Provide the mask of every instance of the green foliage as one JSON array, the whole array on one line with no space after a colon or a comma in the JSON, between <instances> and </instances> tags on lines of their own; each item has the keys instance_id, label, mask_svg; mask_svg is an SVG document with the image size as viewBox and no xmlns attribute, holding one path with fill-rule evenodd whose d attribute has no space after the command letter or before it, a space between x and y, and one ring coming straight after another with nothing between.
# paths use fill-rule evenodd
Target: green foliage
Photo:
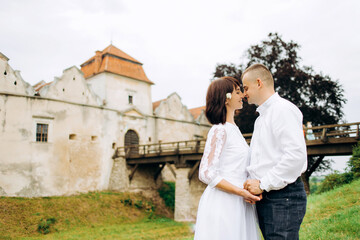
<instances>
[{"instance_id":1,"label":"green foliage","mask_svg":"<svg viewBox=\"0 0 360 240\"><path fill-rule=\"evenodd\" d=\"M55 224L56 223L56 219L51 217L52 218L43 219L42 217L38 225L37 231L42 234L46 234L50 233L50 230L51 226Z\"/></svg>"},{"instance_id":2,"label":"green foliage","mask_svg":"<svg viewBox=\"0 0 360 240\"><path fill-rule=\"evenodd\" d=\"M352 172L347 172L340 174L339 172L335 171L335 172L326 176L324 180L321 184L317 191L317 193L320 193L328 191L340 186L353 182L354 176Z\"/></svg>"},{"instance_id":3,"label":"green foliage","mask_svg":"<svg viewBox=\"0 0 360 240\"><path fill-rule=\"evenodd\" d=\"M360 146L359 144L355 146L354 145L352 157L350 159L347 163L349 168L349 171L344 173L340 173L336 171L333 173L326 176L323 182L319 185L317 191L316 189L316 193L320 193L328 191L340 186L347 184L360 177Z\"/></svg>"},{"instance_id":4,"label":"green foliage","mask_svg":"<svg viewBox=\"0 0 360 240\"><path fill-rule=\"evenodd\" d=\"M136 208L141 209L143 208L143 202L141 200L137 200L134 205Z\"/></svg>"},{"instance_id":5,"label":"green foliage","mask_svg":"<svg viewBox=\"0 0 360 240\"><path fill-rule=\"evenodd\" d=\"M348 165L350 169L350 172L353 173L355 178L359 178L360 176L360 144L358 144L353 148L353 152L352 156L348 162Z\"/></svg>"},{"instance_id":6,"label":"green foliage","mask_svg":"<svg viewBox=\"0 0 360 240\"><path fill-rule=\"evenodd\" d=\"M119 201L125 205L123 206L132 206L133 204L133 202L131 198L127 198L126 199L122 199Z\"/></svg>"},{"instance_id":7,"label":"green foliage","mask_svg":"<svg viewBox=\"0 0 360 240\"><path fill-rule=\"evenodd\" d=\"M310 192L311 194L316 193L321 184L324 179L320 177L311 177L309 182L310 186Z\"/></svg>"},{"instance_id":8,"label":"green foliage","mask_svg":"<svg viewBox=\"0 0 360 240\"><path fill-rule=\"evenodd\" d=\"M165 205L171 209L174 210L175 204L175 183L173 182L164 182L162 186L158 191L161 198L163 198L165 202Z\"/></svg>"}]
</instances>

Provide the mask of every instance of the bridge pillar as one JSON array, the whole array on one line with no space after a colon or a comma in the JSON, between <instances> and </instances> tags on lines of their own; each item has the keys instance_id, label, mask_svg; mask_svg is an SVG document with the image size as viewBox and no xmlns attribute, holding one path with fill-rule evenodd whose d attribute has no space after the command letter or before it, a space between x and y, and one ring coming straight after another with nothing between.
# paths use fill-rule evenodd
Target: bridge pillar
<instances>
[{"instance_id":1,"label":"bridge pillar","mask_svg":"<svg viewBox=\"0 0 360 240\"><path fill-rule=\"evenodd\" d=\"M123 192L129 190L129 184L130 184L128 175L128 171L126 161L127 160L123 157L118 157L114 159L112 170L109 183L109 189Z\"/></svg>"},{"instance_id":2,"label":"bridge pillar","mask_svg":"<svg viewBox=\"0 0 360 240\"><path fill-rule=\"evenodd\" d=\"M122 192L133 192L142 193L145 197L150 197L158 196L157 189L159 189L162 183L161 177L158 177L155 181L154 177L156 172L160 168L156 165L140 165L134 170L135 166L128 165L124 157L116 157L114 161L109 183L109 189ZM133 171L132 178L129 177Z\"/></svg>"},{"instance_id":3,"label":"bridge pillar","mask_svg":"<svg viewBox=\"0 0 360 240\"><path fill-rule=\"evenodd\" d=\"M176 174L175 199L175 207L174 220L177 221L195 222L199 200L206 186L206 185L198 180L198 169L189 181L188 174L191 168L178 168L175 170Z\"/></svg>"}]
</instances>

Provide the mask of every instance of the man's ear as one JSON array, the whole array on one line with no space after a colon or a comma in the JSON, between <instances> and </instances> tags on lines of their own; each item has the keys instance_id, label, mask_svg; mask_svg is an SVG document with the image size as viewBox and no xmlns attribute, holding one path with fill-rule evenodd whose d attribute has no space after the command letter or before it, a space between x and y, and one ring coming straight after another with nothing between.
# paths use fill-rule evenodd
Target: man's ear
<instances>
[{"instance_id":1,"label":"man's ear","mask_svg":"<svg viewBox=\"0 0 360 240\"><path fill-rule=\"evenodd\" d=\"M256 81L258 87L261 87L263 84L260 78L257 78Z\"/></svg>"}]
</instances>

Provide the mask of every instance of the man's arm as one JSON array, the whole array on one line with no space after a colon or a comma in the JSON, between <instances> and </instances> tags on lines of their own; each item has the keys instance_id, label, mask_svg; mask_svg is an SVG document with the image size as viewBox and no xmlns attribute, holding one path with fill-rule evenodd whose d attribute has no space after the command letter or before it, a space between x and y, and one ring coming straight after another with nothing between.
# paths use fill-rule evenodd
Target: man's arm
<instances>
[{"instance_id":1,"label":"man's arm","mask_svg":"<svg viewBox=\"0 0 360 240\"><path fill-rule=\"evenodd\" d=\"M288 184L296 181L296 180L307 167L307 161L306 144L303 136L302 127L302 115L300 111L296 106L290 105L279 106L279 108L273 117L271 124L274 137L274 141L278 141L279 146L277 151L281 151L281 155L280 159L275 166L272 167L260 180L260 188L266 191L283 189Z\"/></svg>"}]
</instances>

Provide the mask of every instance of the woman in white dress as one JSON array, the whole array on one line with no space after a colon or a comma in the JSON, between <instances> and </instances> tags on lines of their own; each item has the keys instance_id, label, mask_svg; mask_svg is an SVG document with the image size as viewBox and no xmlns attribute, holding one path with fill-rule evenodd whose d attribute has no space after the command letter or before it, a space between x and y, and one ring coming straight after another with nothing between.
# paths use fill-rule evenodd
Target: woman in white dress
<instances>
[{"instance_id":1,"label":"woman in white dress","mask_svg":"<svg viewBox=\"0 0 360 240\"><path fill-rule=\"evenodd\" d=\"M234 122L234 113L236 109L241 109L243 105L242 100L244 95L240 88L240 84L235 78L229 77L223 77L212 82L207 91L206 104L206 116L213 125L209 131L204 151L199 170L199 179L203 182L208 185L201 198L199 203L196 223L194 240L255 240L260 239L260 234L258 226L254 203L260 200L260 196L254 196L242 187L247 177L246 167L248 166L248 156L249 148L239 129Z\"/></svg>"}]
</instances>

